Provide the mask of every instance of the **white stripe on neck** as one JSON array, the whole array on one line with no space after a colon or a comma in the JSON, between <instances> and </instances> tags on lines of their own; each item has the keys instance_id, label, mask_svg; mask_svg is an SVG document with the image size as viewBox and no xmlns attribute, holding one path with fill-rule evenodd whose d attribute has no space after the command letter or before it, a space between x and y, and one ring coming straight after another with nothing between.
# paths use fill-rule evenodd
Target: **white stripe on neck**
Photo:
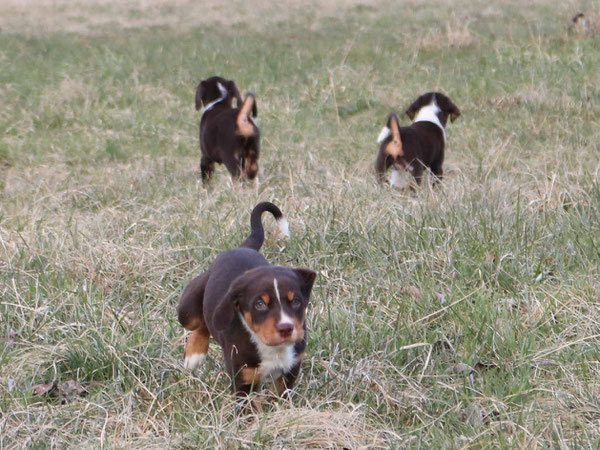
<instances>
[{"instance_id":1,"label":"white stripe on neck","mask_svg":"<svg viewBox=\"0 0 600 450\"><path fill-rule=\"evenodd\" d=\"M201 115L201 120L205 113L213 108L214 106L227 98L228 92L223 86L220 82L217 82L217 85L221 93L221 97L218 99L212 102L204 108Z\"/></svg>"},{"instance_id":2,"label":"white stripe on neck","mask_svg":"<svg viewBox=\"0 0 600 450\"><path fill-rule=\"evenodd\" d=\"M430 104L420 109L413 123L420 122L429 122L434 124L438 126L442 131L444 139L444 142L446 142L446 132L437 115L441 111L436 102L434 97Z\"/></svg>"}]
</instances>

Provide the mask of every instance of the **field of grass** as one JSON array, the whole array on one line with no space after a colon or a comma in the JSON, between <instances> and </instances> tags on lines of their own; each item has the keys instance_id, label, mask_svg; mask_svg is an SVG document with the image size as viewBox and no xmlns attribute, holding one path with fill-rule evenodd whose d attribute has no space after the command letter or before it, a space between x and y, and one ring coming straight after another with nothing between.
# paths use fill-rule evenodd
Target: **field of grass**
<instances>
[{"instance_id":1,"label":"field of grass","mask_svg":"<svg viewBox=\"0 0 600 450\"><path fill-rule=\"evenodd\" d=\"M92 447L115 448L215 447L599 448L600 438L600 39L594 26L588 31L569 30L569 18L580 9L597 25L598 5L593 1L341 0L231 2L228 9L216 1L3 1L0 8L0 448ZM288 241L276 235L274 220L264 215L268 236L262 251L271 263L312 268L319 273L308 312L309 346L293 401L270 404L254 419L237 415L218 346L212 343L207 366L193 375L182 368L184 334L174 311L184 284L206 268L218 253L238 245L248 233L251 207L263 199L277 203L289 219L292 236ZM377 186L373 170L377 136L390 111L402 112L418 94L435 89L449 94L463 114L448 130L446 177L440 189L423 188L416 192ZM241 91L256 92L262 139L259 184L233 185L224 167L218 167L210 190L199 183L198 115L193 108L197 80L217 74L235 80ZM32 394L37 384L78 381L88 393L60 399Z\"/></svg>"}]
</instances>

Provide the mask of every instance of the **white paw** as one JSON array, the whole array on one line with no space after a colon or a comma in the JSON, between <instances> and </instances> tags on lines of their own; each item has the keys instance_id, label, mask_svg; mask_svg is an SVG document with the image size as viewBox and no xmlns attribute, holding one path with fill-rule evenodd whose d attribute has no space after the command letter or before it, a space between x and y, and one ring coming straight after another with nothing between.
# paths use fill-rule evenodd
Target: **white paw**
<instances>
[{"instance_id":1,"label":"white paw","mask_svg":"<svg viewBox=\"0 0 600 450\"><path fill-rule=\"evenodd\" d=\"M207 355L205 354L199 353L195 353L188 357L186 356L184 360L184 368L193 371L199 367L205 362Z\"/></svg>"},{"instance_id":2,"label":"white paw","mask_svg":"<svg viewBox=\"0 0 600 450\"><path fill-rule=\"evenodd\" d=\"M400 171L396 170L398 169L393 169L392 171L390 183L391 186L395 186L399 187L401 184L401 176Z\"/></svg>"}]
</instances>

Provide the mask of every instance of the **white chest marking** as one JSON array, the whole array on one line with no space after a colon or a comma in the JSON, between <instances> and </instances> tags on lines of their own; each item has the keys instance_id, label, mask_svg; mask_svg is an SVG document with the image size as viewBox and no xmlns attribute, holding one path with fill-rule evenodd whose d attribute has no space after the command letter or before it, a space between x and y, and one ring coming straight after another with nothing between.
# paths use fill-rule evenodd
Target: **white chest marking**
<instances>
[{"instance_id":1,"label":"white chest marking","mask_svg":"<svg viewBox=\"0 0 600 450\"><path fill-rule=\"evenodd\" d=\"M439 108L434 98L430 104L420 109L413 123L420 122L429 122L434 124L438 126L442 131L444 139L444 142L446 142L446 134L445 130L440 121L437 115L441 110Z\"/></svg>"},{"instance_id":2,"label":"white chest marking","mask_svg":"<svg viewBox=\"0 0 600 450\"><path fill-rule=\"evenodd\" d=\"M261 362L258 369L261 378L271 376L275 379L285 373L289 372L296 362L294 350L294 344L278 346L269 346L263 343L259 336L251 330L240 312L240 319L243 325L249 334L252 341L256 346Z\"/></svg>"},{"instance_id":3,"label":"white chest marking","mask_svg":"<svg viewBox=\"0 0 600 450\"><path fill-rule=\"evenodd\" d=\"M220 82L217 82L217 85L221 93L221 97L218 99L212 102L204 108L201 115L201 119L206 112L210 110L217 104L224 100L228 96L228 92Z\"/></svg>"}]
</instances>

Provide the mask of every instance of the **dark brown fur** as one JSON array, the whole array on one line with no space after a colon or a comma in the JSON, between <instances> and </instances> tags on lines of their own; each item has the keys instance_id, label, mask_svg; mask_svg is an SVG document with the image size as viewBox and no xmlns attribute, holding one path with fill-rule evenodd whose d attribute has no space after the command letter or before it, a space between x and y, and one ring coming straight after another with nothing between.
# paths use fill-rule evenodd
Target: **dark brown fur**
<instances>
[{"instance_id":1,"label":"dark brown fur","mask_svg":"<svg viewBox=\"0 0 600 450\"><path fill-rule=\"evenodd\" d=\"M214 171L214 163L221 163L225 165L234 180L247 179L254 179L258 171L258 161L260 150L260 131L249 116L256 117L257 111L254 94L248 93L243 103L235 82L219 77L211 77L201 82L197 88L195 104L197 110L204 107L200 125L200 146L202 154L200 166L202 179L204 183L208 182ZM232 106L234 97L237 101L237 108ZM223 99L215 104L218 99Z\"/></svg>"},{"instance_id":2,"label":"dark brown fur","mask_svg":"<svg viewBox=\"0 0 600 450\"><path fill-rule=\"evenodd\" d=\"M413 176L417 184L421 183L424 171L427 167L436 177L435 181L442 179L443 175L442 167L445 147L444 131L437 125L431 122L424 121L416 122L409 126L401 127L396 114L389 114L387 126L391 131L389 136L381 142L378 156L376 162L376 171L379 182L383 182L388 169L393 165L398 171L408 170ZM460 116L460 111L449 98L440 93L430 92L419 97L406 111L410 119L414 119L421 109L431 104L434 97L439 110L437 116L441 125L445 128L449 117L453 121Z\"/></svg>"},{"instance_id":3,"label":"dark brown fur","mask_svg":"<svg viewBox=\"0 0 600 450\"><path fill-rule=\"evenodd\" d=\"M232 390L239 395L247 395L254 385L262 381L260 370L262 361L257 344L252 341L248 327L270 348L293 347L293 364L285 370L272 372L277 391L283 386L291 390L300 370L300 358L306 347L306 328L305 313L316 274L312 270L270 266L263 256L258 252L264 240L264 232L261 222L262 211L270 211L278 220L283 217L279 209L271 203L263 202L255 207L251 215L252 234L239 247L219 254L209 269L188 284L181 296L178 307L178 318L183 327L193 331L185 350L187 358L195 353L206 354L209 336L213 337L222 347L227 371L232 377ZM283 322L284 316L292 320Z\"/></svg>"}]
</instances>

